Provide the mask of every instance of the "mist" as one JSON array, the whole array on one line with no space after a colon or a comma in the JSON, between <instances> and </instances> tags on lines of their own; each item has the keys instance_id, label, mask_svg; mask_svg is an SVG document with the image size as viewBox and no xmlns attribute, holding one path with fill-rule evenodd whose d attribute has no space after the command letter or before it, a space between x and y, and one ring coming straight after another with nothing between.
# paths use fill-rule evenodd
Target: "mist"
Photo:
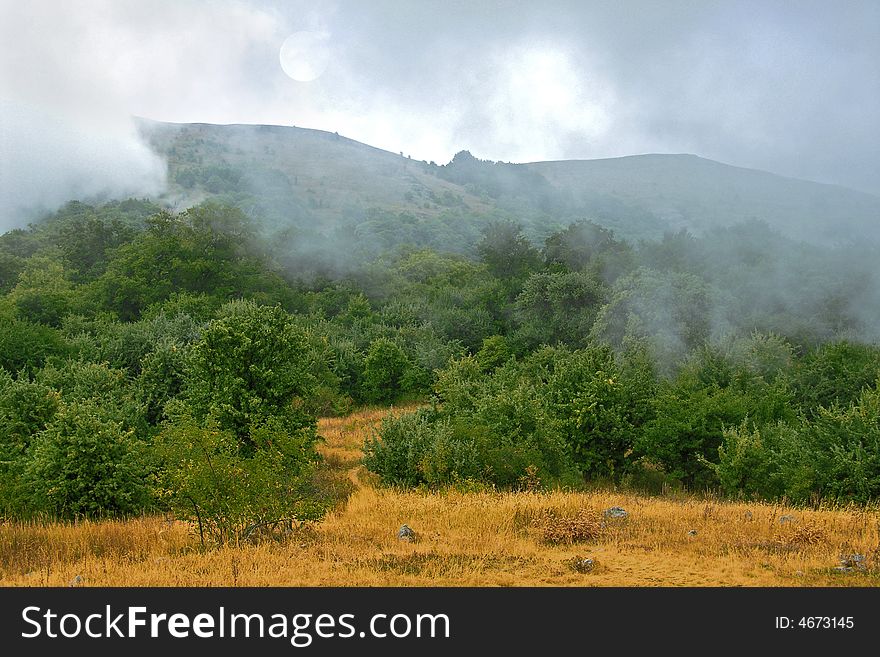
<instances>
[{"instance_id":1,"label":"mist","mask_svg":"<svg viewBox=\"0 0 880 657\"><path fill-rule=\"evenodd\" d=\"M25 4L2 0L2 201L2 228L20 224L24 216L55 207L68 198L162 194L164 166L140 137L130 117L139 116L162 121L293 125L335 132L391 152L443 163L464 148L481 158L507 162L604 158L643 153L691 153L739 166L880 193L880 150L877 127L880 110L880 6L871 2L820 3L746 2L588 3L559 0L548 5L448 3L375 2L179 1L88 0L72 5L39 0ZM305 30L319 35L324 74L307 83L287 77L279 62L280 47L291 33Z\"/></svg>"}]
</instances>

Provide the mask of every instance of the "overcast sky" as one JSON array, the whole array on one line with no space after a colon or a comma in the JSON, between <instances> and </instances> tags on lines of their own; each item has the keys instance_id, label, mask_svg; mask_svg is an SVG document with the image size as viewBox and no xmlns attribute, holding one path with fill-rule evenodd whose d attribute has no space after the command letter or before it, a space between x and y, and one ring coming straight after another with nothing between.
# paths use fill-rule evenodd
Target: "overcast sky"
<instances>
[{"instance_id":1,"label":"overcast sky","mask_svg":"<svg viewBox=\"0 0 880 657\"><path fill-rule=\"evenodd\" d=\"M880 193L880 1L589 1L390 1L86 0L73 2L0 0L2 197L0 210L39 202L49 207L71 196L102 192L149 193L161 188L164 166L136 137L130 115L177 122L268 123L325 129L395 152L444 163L463 148L482 158L515 162L572 158L585 159L651 152L691 153L733 164ZM293 80L282 68L279 53L289 34L307 31L305 52L294 47L287 68L298 77L319 76L310 81Z\"/></svg>"}]
</instances>

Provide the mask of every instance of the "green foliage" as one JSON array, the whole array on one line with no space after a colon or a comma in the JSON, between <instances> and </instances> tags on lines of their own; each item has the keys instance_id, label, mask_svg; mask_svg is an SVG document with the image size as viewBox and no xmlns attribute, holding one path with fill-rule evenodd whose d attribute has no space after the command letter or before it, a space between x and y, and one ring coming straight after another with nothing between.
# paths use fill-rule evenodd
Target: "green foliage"
<instances>
[{"instance_id":1,"label":"green foliage","mask_svg":"<svg viewBox=\"0 0 880 657\"><path fill-rule=\"evenodd\" d=\"M124 429L121 423L106 418L106 412L90 400L62 404L47 428L36 435L24 476L31 493L31 509L63 518L94 517L135 513L148 506L150 499L149 481L150 461L146 445L136 438L133 431Z\"/></svg>"},{"instance_id":2,"label":"green foliage","mask_svg":"<svg viewBox=\"0 0 880 657\"><path fill-rule=\"evenodd\" d=\"M182 397L185 389L189 356L189 346L181 344L169 338L159 340L151 352L145 355L140 364L140 373L136 381L136 390L137 398L144 406L144 411L147 421L156 426L164 417L164 408L169 401Z\"/></svg>"},{"instance_id":3,"label":"green foliage","mask_svg":"<svg viewBox=\"0 0 880 657\"><path fill-rule=\"evenodd\" d=\"M615 478L627 470L639 429L649 414L653 381L652 371L635 367L621 368L611 350L605 347L592 347L569 354L562 352L547 383L547 394L553 420L572 451L575 463L587 478L600 477Z\"/></svg>"},{"instance_id":4,"label":"green foliage","mask_svg":"<svg viewBox=\"0 0 880 657\"><path fill-rule=\"evenodd\" d=\"M28 502L29 490L23 477L33 437L44 429L52 421L60 405L60 397L57 392L46 386L32 382L25 377L14 379L4 370L0 370L0 510L14 514L23 512Z\"/></svg>"},{"instance_id":5,"label":"green foliage","mask_svg":"<svg viewBox=\"0 0 880 657\"><path fill-rule=\"evenodd\" d=\"M717 483L715 465L726 428L747 426L792 418L789 393L780 383L768 383L762 378L736 368L730 360L716 349L706 347L697 351L674 381L663 383L652 401L654 418L646 424L635 446L637 454L662 465L667 473L688 485L698 487L713 486Z\"/></svg>"},{"instance_id":6,"label":"green foliage","mask_svg":"<svg viewBox=\"0 0 880 657\"><path fill-rule=\"evenodd\" d=\"M134 240L119 247L103 275L94 282L94 292L98 300L124 320L136 320L149 305L165 301L175 293L206 294L226 299L245 294L263 295L274 302L275 290L283 290L284 284L267 270L255 249L253 229L247 216L239 209L215 204L206 204L189 209L180 215L163 212L150 218L145 232L139 234Z\"/></svg>"},{"instance_id":7,"label":"green foliage","mask_svg":"<svg viewBox=\"0 0 880 657\"><path fill-rule=\"evenodd\" d=\"M591 329L605 296L604 284L587 272L539 272L531 275L525 282L514 304L514 313L518 326L515 339L526 342L530 349L545 343L550 345L561 343L576 347L586 344Z\"/></svg>"},{"instance_id":8,"label":"green foliage","mask_svg":"<svg viewBox=\"0 0 880 657\"><path fill-rule=\"evenodd\" d=\"M825 344L813 350L798 362L791 374L791 385L795 397L807 412L823 407L827 408L836 403L845 406L857 400L863 389L874 385L880 375L880 347L873 345L855 344L845 341Z\"/></svg>"},{"instance_id":9,"label":"green foliage","mask_svg":"<svg viewBox=\"0 0 880 657\"><path fill-rule=\"evenodd\" d=\"M534 377L528 368L511 361L487 375L475 357L465 357L451 362L445 370L439 372L435 390L441 404L436 409L389 419L382 426L377 437L367 442L365 464L387 483L443 485L465 480L480 481L508 488L517 486L528 478L550 485L577 480L569 448L563 436L552 422L540 391L543 383Z\"/></svg>"},{"instance_id":10,"label":"green foliage","mask_svg":"<svg viewBox=\"0 0 880 657\"><path fill-rule=\"evenodd\" d=\"M364 397L371 401L393 402L405 389L406 377L412 366L405 352L398 344L387 338L379 338L370 344L364 362L363 381Z\"/></svg>"},{"instance_id":11,"label":"green foliage","mask_svg":"<svg viewBox=\"0 0 880 657\"><path fill-rule=\"evenodd\" d=\"M8 311L0 306L0 367L12 372L23 370L34 372L44 365L51 358L65 356L69 351L69 347L59 332L51 327L16 318Z\"/></svg>"},{"instance_id":12,"label":"green foliage","mask_svg":"<svg viewBox=\"0 0 880 657\"><path fill-rule=\"evenodd\" d=\"M674 366L692 350L710 339L713 328L713 310L711 290L704 280L694 274L658 271L642 268L615 282L609 301L599 313L591 334L594 340L607 342L619 350L633 340L649 341L656 359L667 373L674 371Z\"/></svg>"},{"instance_id":13,"label":"green foliage","mask_svg":"<svg viewBox=\"0 0 880 657\"><path fill-rule=\"evenodd\" d=\"M214 541L240 541L252 526L279 516L304 517L316 493L306 486L316 414L342 414L358 403L424 399L434 392L432 410L389 419L368 447L366 462L385 482L404 485L515 487L539 480L545 487L591 479L712 487L737 495L809 501L821 497L864 501L877 498L876 383L880 374L875 250L865 245L829 248L793 242L758 221L709 231L698 237L684 230L632 245L613 236L662 232L662 221L606 194L593 193L588 214L534 169L477 160L462 152L447 167L405 162L427 174L468 185L466 194L412 184L407 211L334 204L328 189L306 191L280 171L204 157L201 148L224 153L221 144L183 142L170 176L235 205L208 203L177 214L136 199L93 206L75 201L26 228L0 235L0 504L9 514L126 514L151 507L151 481L141 457L157 434L163 433L164 499L182 513L198 508ZM34 487L28 477L73 475L60 460L60 445L86 445L87 428L109 439L141 469L143 487L114 502L108 488L115 475L108 467L88 474L98 484L98 500L78 502L82 489ZM239 480L246 476L273 491L295 490L300 510L276 508ZM192 459L189 479L173 479L173 454ZM506 210L474 215L471 193ZM236 500L228 509L212 504L228 484ZM225 474L208 473L207 456L224 464ZM316 221L330 212L338 223L330 229ZM184 490L201 500L195 507L179 495ZM598 222L559 223L582 215ZM117 449L105 440L89 450ZM286 457L262 446L277 443Z\"/></svg>"},{"instance_id":14,"label":"green foliage","mask_svg":"<svg viewBox=\"0 0 880 657\"><path fill-rule=\"evenodd\" d=\"M143 405L138 401L136 391L124 371L110 367L105 363L69 360L62 363L49 365L35 375L35 382L57 391L65 403L92 402L99 408L103 418L119 422L126 431L134 429L139 437L145 437L150 432L146 422Z\"/></svg>"},{"instance_id":15,"label":"green foliage","mask_svg":"<svg viewBox=\"0 0 880 657\"><path fill-rule=\"evenodd\" d=\"M530 272L538 268L540 261L539 253L530 243L522 232L522 226L511 222L494 222L487 225L483 231L481 240L477 245L477 250L482 261L492 274L503 280L518 279L523 279L528 276Z\"/></svg>"},{"instance_id":16,"label":"green foliage","mask_svg":"<svg viewBox=\"0 0 880 657\"><path fill-rule=\"evenodd\" d=\"M479 364L481 369L486 372L493 370L505 363L513 357L513 353L509 346L507 338L502 335L493 335L484 339L480 349L475 355L476 360Z\"/></svg>"},{"instance_id":17,"label":"green foliage","mask_svg":"<svg viewBox=\"0 0 880 657\"><path fill-rule=\"evenodd\" d=\"M395 485L416 486L426 481L422 462L429 447L439 432L442 436L439 440L444 442L447 425L438 425L436 421L437 414L427 409L422 409L418 411L397 416L390 414L383 419L377 434L365 440L363 462L366 468L379 475L384 484Z\"/></svg>"},{"instance_id":18,"label":"green foliage","mask_svg":"<svg viewBox=\"0 0 880 657\"><path fill-rule=\"evenodd\" d=\"M612 231L591 221L581 221L570 225L565 229L554 233L545 239L543 253L545 262L549 265L558 264L572 271L581 271L591 264L595 265L600 258L608 252L622 251L626 248L624 244L616 240Z\"/></svg>"},{"instance_id":19,"label":"green foliage","mask_svg":"<svg viewBox=\"0 0 880 657\"><path fill-rule=\"evenodd\" d=\"M757 496L772 499L783 495L796 502L803 503L819 498L866 503L876 500L880 494L880 395L876 388L866 388L855 402L847 406L820 407L816 413L792 423L765 424L751 429L745 425L728 429L719 452L718 475L723 487L728 494Z\"/></svg>"},{"instance_id":20,"label":"green foliage","mask_svg":"<svg viewBox=\"0 0 880 657\"><path fill-rule=\"evenodd\" d=\"M39 257L35 256L26 262L24 269L19 276L18 282L8 296L9 300L15 305L18 317L27 321L59 327L62 319L73 307L76 302L76 289L67 279L65 270L57 260L48 256Z\"/></svg>"},{"instance_id":21,"label":"green foliage","mask_svg":"<svg viewBox=\"0 0 880 657\"><path fill-rule=\"evenodd\" d=\"M245 450L240 437L231 431L220 429L212 420L203 426L187 415L176 415L156 439L156 450L163 464L159 477L160 496L178 516L196 522L204 545L206 540L218 545L229 544L237 545L248 540L255 530L320 518L324 510L312 497L307 476L317 457L314 451L315 433L310 427L291 432L288 424L280 418L270 417L251 424L247 442L253 448Z\"/></svg>"},{"instance_id":22,"label":"green foliage","mask_svg":"<svg viewBox=\"0 0 880 657\"><path fill-rule=\"evenodd\" d=\"M308 346L304 332L296 326L290 316L278 306L261 306L249 301L233 301L218 310L218 317L204 328L199 341L192 346L186 386L186 396L196 418L200 423L213 418L221 430L230 431L246 444L251 442L251 426L275 415L293 432L314 424L314 420L302 406L310 394L314 383L308 358Z\"/></svg>"}]
</instances>

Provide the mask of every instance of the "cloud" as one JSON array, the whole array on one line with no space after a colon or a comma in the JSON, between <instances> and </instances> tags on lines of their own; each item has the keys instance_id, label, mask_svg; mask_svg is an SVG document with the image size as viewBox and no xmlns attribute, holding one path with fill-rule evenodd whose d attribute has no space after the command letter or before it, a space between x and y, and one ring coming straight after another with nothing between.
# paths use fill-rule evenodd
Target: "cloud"
<instances>
[{"instance_id":1,"label":"cloud","mask_svg":"<svg viewBox=\"0 0 880 657\"><path fill-rule=\"evenodd\" d=\"M166 165L139 136L132 116L179 116L192 121L221 120L236 113L240 98L255 99L265 92L266 71L275 72L259 61L260 47L265 43L277 69L278 20L272 13L236 2L203 3L199 2L90 0L74 3L2 0L0 28L2 97L0 104L2 167L0 178L0 229L7 229L73 198L157 195L164 189Z\"/></svg>"},{"instance_id":2,"label":"cloud","mask_svg":"<svg viewBox=\"0 0 880 657\"><path fill-rule=\"evenodd\" d=\"M2 228L22 206L52 207L73 195L154 193L162 188L164 167L138 137L130 115L177 122L268 123L325 129L413 158L447 162L457 150L468 149L480 157L508 161L608 157L647 152L689 152L729 163L880 192L880 4L873 2L819 3L691 1L590 3L566 0L544 3L452 1L448 3L337 0L332 2L207 0L85 0L75 3L1 0L0 49L2 56ZM280 67L279 52L287 36L303 29L321 34L328 59L323 75L308 83L291 80Z\"/></svg>"}]
</instances>

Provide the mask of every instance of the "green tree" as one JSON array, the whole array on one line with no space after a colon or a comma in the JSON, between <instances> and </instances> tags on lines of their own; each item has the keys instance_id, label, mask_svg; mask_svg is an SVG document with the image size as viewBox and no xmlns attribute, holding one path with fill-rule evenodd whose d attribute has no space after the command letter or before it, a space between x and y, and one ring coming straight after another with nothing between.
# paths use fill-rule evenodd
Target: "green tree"
<instances>
[{"instance_id":1,"label":"green tree","mask_svg":"<svg viewBox=\"0 0 880 657\"><path fill-rule=\"evenodd\" d=\"M540 267L540 254L530 243L523 233L521 225L511 222L494 222L489 224L483 229L481 238L476 247L481 260L487 267L490 273L504 280L523 279L531 272Z\"/></svg>"},{"instance_id":2,"label":"green tree","mask_svg":"<svg viewBox=\"0 0 880 657\"><path fill-rule=\"evenodd\" d=\"M203 425L185 414L179 415L172 412L172 418L156 441L156 450L163 465L159 473L160 497L181 517L196 522L203 545L207 540L217 545L240 544L248 540L257 529L272 529L292 523L319 518L324 510L310 489L308 476L317 457L314 448L314 433L308 431L290 432L288 424L276 415L251 423L245 449L240 437L231 431L222 429L212 420Z\"/></svg>"},{"instance_id":3,"label":"green tree","mask_svg":"<svg viewBox=\"0 0 880 657\"><path fill-rule=\"evenodd\" d=\"M35 510L63 518L90 517L131 514L147 509L151 500L149 482L150 464L146 445L134 436L134 431L124 429L121 423L106 418L106 413L90 400L63 404L47 428L36 436L24 476L31 491L32 506Z\"/></svg>"},{"instance_id":4,"label":"green tree","mask_svg":"<svg viewBox=\"0 0 880 657\"><path fill-rule=\"evenodd\" d=\"M404 391L405 376L412 366L409 359L403 349L395 342L387 338L378 338L370 344L364 362L363 385L365 397L371 401L379 401L390 402L401 396Z\"/></svg>"},{"instance_id":5,"label":"green tree","mask_svg":"<svg viewBox=\"0 0 880 657\"><path fill-rule=\"evenodd\" d=\"M516 339L523 341L531 348L544 344L554 345L560 342L574 347L583 346L587 341L591 329L605 296L605 291L603 283L586 272L540 272L532 274L526 281L514 304L514 315L518 324Z\"/></svg>"},{"instance_id":6,"label":"green tree","mask_svg":"<svg viewBox=\"0 0 880 657\"><path fill-rule=\"evenodd\" d=\"M304 402L310 395L314 384L308 357L309 350L306 337L285 311L278 306L262 306L250 301L232 301L218 311L218 318L206 325L198 342L192 346L186 386L186 396L197 420L203 422L210 418L214 419L220 429L230 431L245 444L251 442L251 426L273 416L283 421L291 432L314 427L315 419L306 412Z\"/></svg>"}]
</instances>

